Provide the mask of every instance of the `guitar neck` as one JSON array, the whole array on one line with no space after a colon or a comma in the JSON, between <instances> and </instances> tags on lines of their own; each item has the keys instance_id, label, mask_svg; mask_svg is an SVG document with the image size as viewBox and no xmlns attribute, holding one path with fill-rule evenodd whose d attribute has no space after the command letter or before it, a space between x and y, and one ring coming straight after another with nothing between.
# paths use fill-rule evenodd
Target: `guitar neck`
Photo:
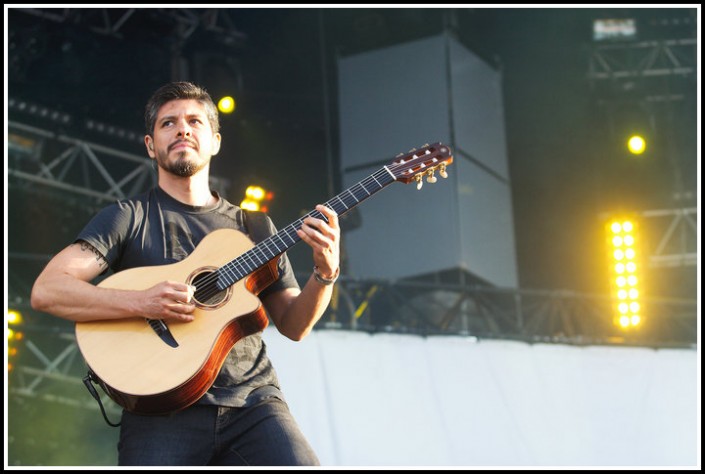
<instances>
[{"instance_id":1,"label":"guitar neck","mask_svg":"<svg viewBox=\"0 0 705 474\"><path fill-rule=\"evenodd\" d=\"M265 265L274 258L280 255L302 240L296 231L302 228L307 217L312 217L326 220L325 216L317 210L313 210L259 243L254 247L217 270L218 276L218 288L223 290ZM386 166L327 201L324 205L333 210L340 216L396 180L394 175Z\"/></svg>"}]
</instances>

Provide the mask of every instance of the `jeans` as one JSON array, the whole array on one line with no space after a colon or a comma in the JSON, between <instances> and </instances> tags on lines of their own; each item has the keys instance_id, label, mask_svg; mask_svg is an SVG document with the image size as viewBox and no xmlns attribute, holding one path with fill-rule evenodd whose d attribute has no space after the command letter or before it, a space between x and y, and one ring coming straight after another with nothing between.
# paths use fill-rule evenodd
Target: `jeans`
<instances>
[{"instance_id":1,"label":"jeans","mask_svg":"<svg viewBox=\"0 0 705 474\"><path fill-rule=\"evenodd\" d=\"M204 405L193 405L185 409L167 416L142 416L123 412L118 449L118 464L122 466L135 465L175 465L192 466L203 465L226 466L294 466L319 465L319 460L300 430L284 401L276 398L267 398L256 405L244 408L233 408Z\"/></svg>"}]
</instances>

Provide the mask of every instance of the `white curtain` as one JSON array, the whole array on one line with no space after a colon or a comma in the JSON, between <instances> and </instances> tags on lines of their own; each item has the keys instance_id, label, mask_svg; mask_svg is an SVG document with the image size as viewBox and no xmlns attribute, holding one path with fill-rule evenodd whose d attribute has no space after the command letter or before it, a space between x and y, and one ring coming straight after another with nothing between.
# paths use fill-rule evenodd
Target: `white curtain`
<instances>
[{"instance_id":1,"label":"white curtain","mask_svg":"<svg viewBox=\"0 0 705 474\"><path fill-rule=\"evenodd\" d=\"M700 463L700 371L697 349L659 349L613 346L574 346L554 344L538 344L448 336L425 337L318 329L299 343L285 339L270 326L264 337L291 409L325 466L694 466Z\"/></svg>"}]
</instances>

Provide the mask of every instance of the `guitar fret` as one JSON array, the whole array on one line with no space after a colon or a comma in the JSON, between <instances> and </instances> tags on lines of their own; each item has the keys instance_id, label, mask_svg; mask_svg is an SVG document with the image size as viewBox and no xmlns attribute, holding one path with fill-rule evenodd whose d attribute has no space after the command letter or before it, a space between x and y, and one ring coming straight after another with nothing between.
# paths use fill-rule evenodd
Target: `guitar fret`
<instances>
[{"instance_id":1,"label":"guitar fret","mask_svg":"<svg viewBox=\"0 0 705 474\"><path fill-rule=\"evenodd\" d=\"M364 187L364 184L360 183L360 188L361 188L365 191L368 196L370 196L372 193L367 190L368 189Z\"/></svg>"},{"instance_id":2,"label":"guitar fret","mask_svg":"<svg viewBox=\"0 0 705 474\"><path fill-rule=\"evenodd\" d=\"M246 275L245 270L243 270L241 266L237 265L233 270L229 270L229 274L231 274L231 278L233 279L233 282L238 280Z\"/></svg>"},{"instance_id":3,"label":"guitar fret","mask_svg":"<svg viewBox=\"0 0 705 474\"><path fill-rule=\"evenodd\" d=\"M364 188L360 187L356 190L352 190L352 191L356 197L359 203L360 202L367 198L369 194Z\"/></svg>"},{"instance_id":4,"label":"guitar fret","mask_svg":"<svg viewBox=\"0 0 705 474\"><path fill-rule=\"evenodd\" d=\"M252 250L249 251L242 255L243 264L248 266L248 269L252 269L256 268L256 265L251 255L252 254Z\"/></svg>"},{"instance_id":5,"label":"guitar fret","mask_svg":"<svg viewBox=\"0 0 705 474\"><path fill-rule=\"evenodd\" d=\"M263 248L264 246L264 261L267 262L271 260L278 253L271 251L273 250L269 248L270 241L271 243L271 238L267 238L260 243Z\"/></svg>"},{"instance_id":6,"label":"guitar fret","mask_svg":"<svg viewBox=\"0 0 705 474\"><path fill-rule=\"evenodd\" d=\"M354 194L354 193L351 192L351 190L347 190L347 193L355 200L355 204L359 203L361 201L359 200L358 200Z\"/></svg>"},{"instance_id":7,"label":"guitar fret","mask_svg":"<svg viewBox=\"0 0 705 474\"><path fill-rule=\"evenodd\" d=\"M263 259L258 252L254 251L256 252L252 252L252 256L251 261L253 265L254 269L261 265L264 265L267 261Z\"/></svg>"},{"instance_id":8,"label":"guitar fret","mask_svg":"<svg viewBox=\"0 0 705 474\"><path fill-rule=\"evenodd\" d=\"M337 215L341 215L348 211L349 209L343 202L338 199L339 204L336 204L331 201L325 204L327 205L327 206L335 211Z\"/></svg>"},{"instance_id":9,"label":"guitar fret","mask_svg":"<svg viewBox=\"0 0 705 474\"><path fill-rule=\"evenodd\" d=\"M230 269L230 264L227 264L222 267L216 271L216 287L218 291L222 291L240 278L235 277Z\"/></svg>"},{"instance_id":10,"label":"guitar fret","mask_svg":"<svg viewBox=\"0 0 705 474\"><path fill-rule=\"evenodd\" d=\"M284 246L283 250L285 250L288 248L289 244L288 244L282 239L281 232L278 233L274 235L281 241Z\"/></svg>"},{"instance_id":11,"label":"guitar fret","mask_svg":"<svg viewBox=\"0 0 705 474\"><path fill-rule=\"evenodd\" d=\"M338 197L334 198L337 199L345 208L345 210L348 210L349 208L345 203L343 200ZM338 212L337 209L336 212Z\"/></svg>"},{"instance_id":12,"label":"guitar fret","mask_svg":"<svg viewBox=\"0 0 705 474\"><path fill-rule=\"evenodd\" d=\"M396 179L394 175L387 167L388 166L384 166L383 169L383 170L387 171L387 172L393 181L394 180Z\"/></svg>"},{"instance_id":13,"label":"guitar fret","mask_svg":"<svg viewBox=\"0 0 705 474\"><path fill-rule=\"evenodd\" d=\"M236 275L238 279L243 278L248 274L251 272L251 267L244 265L244 261L235 267L237 271Z\"/></svg>"},{"instance_id":14,"label":"guitar fret","mask_svg":"<svg viewBox=\"0 0 705 474\"><path fill-rule=\"evenodd\" d=\"M236 260L235 264L230 272L234 276L238 278L238 279L243 277L246 273L248 268L244 268L242 263L242 257L241 257Z\"/></svg>"},{"instance_id":15,"label":"guitar fret","mask_svg":"<svg viewBox=\"0 0 705 474\"><path fill-rule=\"evenodd\" d=\"M266 263L269 259L264 251L259 246L252 249L253 254L256 258L260 264Z\"/></svg>"},{"instance_id":16,"label":"guitar fret","mask_svg":"<svg viewBox=\"0 0 705 474\"><path fill-rule=\"evenodd\" d=\"M344 203L345 203L347 210L348 210L354 207L360 202L350 190L347 190L346 193L340 195L340 201Z\"/></svg>"},{"instance_id":17,"label":"guitar fret","mask_svg":"<svg viewBox=\"0 0 705 474\"><path fill-rule=\"evenodd\" d=\"M279 249L274 243L271 237L270 237L261 242L263 243L262 244L266 249L269 255L266 259L268 261L279 253ZM273 245L276 251L272 251L272 250L269 245Z\"/></svg>"},{"instance_id":18,"label":"guitar fret","mask_svg":"<svg viewBox=\"0 0 705 474\"><path fill-rule=\"evenodd\" d=\"M290 246L297 242L297 240L289 234L292 230L298 239L298 235L296 233L296 229L291 226L289 226L284 231L285 235L291 239L291 244L289 244ZM298 227L300 229L303 225L303 221L302 220L296 221L300 223Z\"/></svg>"},{"instance_id":19,"label":"guitar fret","mask_svg":"<svg viewBox=\"0 0 705 474\"><path fill-rule=\"evenodd\" d=\"M276 249L277 253L281 251L281 248L277 245L272 236L267 239L268 242Z\"/></svg>"}]
</instances>

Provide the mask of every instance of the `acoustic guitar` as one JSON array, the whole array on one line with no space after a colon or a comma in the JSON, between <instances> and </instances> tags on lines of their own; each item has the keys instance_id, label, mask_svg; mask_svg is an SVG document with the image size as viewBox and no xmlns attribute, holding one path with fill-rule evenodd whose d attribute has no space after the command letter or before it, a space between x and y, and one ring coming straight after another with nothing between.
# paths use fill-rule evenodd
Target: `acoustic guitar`
<instances>
[{"instance_id":1,"label":"acoustic guitar","mask_svg":"<svg viewBox=\"0 0 705 474\"><path fill-rule=\"evenodd\" d=\"M198 400L213 383L228 353L236 342L267 327L268 318L257 295L278 278L277 261L283 253L301 240L296 233L307 216L326 219L320 212L314 210L255 245L244 233L233 229L218 229L208 234L188 257L174 264L132 268L115 273L99 283L100 287L129 290L144 290L164 280L183 281L194 286L195 320L188 322L166 321L141 317L126 319L77 322L75 326L76 339L91 376L118 405L133 413L153 415L170 413L185 408ZM448 145L434 143L397 156L395 160L328 201L324 204L340 216L393 182L416 182L419 189L425 177L428 182L436 182L435 173L447 178L446 167L453 161Z\"/></svg>"}]
</instances>

